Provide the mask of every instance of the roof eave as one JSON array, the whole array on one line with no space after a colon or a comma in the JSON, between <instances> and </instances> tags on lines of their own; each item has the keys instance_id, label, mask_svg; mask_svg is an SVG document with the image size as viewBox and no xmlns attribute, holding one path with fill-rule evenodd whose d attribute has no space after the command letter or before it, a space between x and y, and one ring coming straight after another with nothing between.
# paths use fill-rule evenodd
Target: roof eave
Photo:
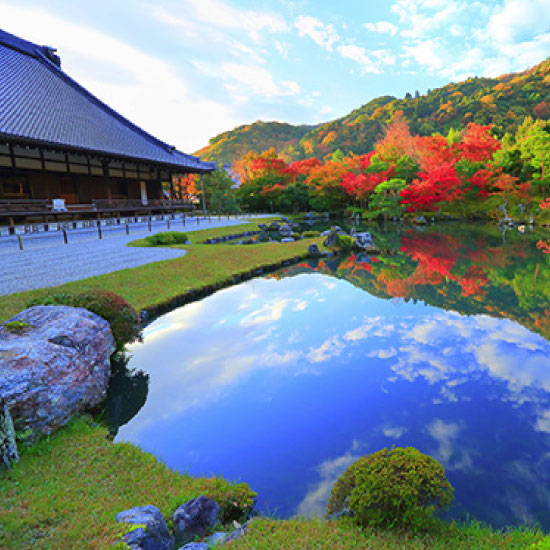
<instances>
[{"instance_id":1,"label":"roof eave","mask_svg":"<svg viewBox=\"0 0 550 550\"><path fill-rule=\"evenodd\" d=\"M35 139L14 134L7 134L0 131L0 139L8 141L16 141L23 144L64 150L70 152L86 153L98 156L105 156L116 159L132 161L136 161L141 163L152 164L167 168L183 168L188 172L195 172L208 173L216 170L217 166L213 163L203 161L196 157L190 157L197 160L186 164L176 162L172 163L160 161L154 159L128 155L102 150L85 148L61 143ZM180 154L189 157L191 156L175 150Z\"/></svg>"}]
</instances>

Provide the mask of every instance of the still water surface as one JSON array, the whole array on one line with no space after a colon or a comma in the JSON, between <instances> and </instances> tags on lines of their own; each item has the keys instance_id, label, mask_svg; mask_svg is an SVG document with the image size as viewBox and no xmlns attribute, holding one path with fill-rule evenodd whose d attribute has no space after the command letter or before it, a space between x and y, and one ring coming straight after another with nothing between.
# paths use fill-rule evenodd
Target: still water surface
<instances>
[{"instance_id":1,"label":"still water surface","mask_svg":"<svg viewBox=\"0 0 550 550\"><path fill-rule=\"evenodd\" d=\"M220 474L231 480L248 482L259 494L258 510L280 516L323 514L334 479L356 458L384 447L412 445L442 462L455 489L456 503L449 515L454 518L472 517L499 525L536 522L550 530L550 272L548 260L535 246L540 235L527 235L454 225L422 230L374 232L375 241L385 252L376 258L355 256L306 263L223 290L203 300L178 309L156 320L145 329L143 342L129 346L130 359L122 381L111 393L111 410L118 410L118 441L130 441L155 454L173 468L195 475ZM121 413L120 396L135 393L141 410Z\"/></svg>"}]
</instances>

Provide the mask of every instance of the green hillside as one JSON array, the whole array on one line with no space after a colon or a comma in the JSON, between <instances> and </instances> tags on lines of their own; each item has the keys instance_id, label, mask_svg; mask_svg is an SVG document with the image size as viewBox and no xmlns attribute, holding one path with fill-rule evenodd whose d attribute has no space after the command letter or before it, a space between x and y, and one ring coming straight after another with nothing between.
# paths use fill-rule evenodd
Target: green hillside
<instances>
[{"instance_id":1,"label":"green hillside","mask_svg":"<svg viewBox=\"0 0 550 550\"><path fill-rule=\"evenodd\" d=\"M257 121L255 123L238 127L233 130L225 132L211 139L208 146L196 152L197 155L206 160L224 163L231 163L251 150L259 153L270 148L274 148L278 151L299 149L300 140L315 127L310 125L295 126L287 123Z\"/></svg>"},{"instance_id":2,"label":"green hillside","mask_svg":"<svg viewBox=\"0 0 550 550\"><path fill-rule=\"evenodd\" d=\"M495 133L500 137L506 132L514 132L526 115L548 119L550 115L550 58L525 72L504 75L497 78L471 78L459 83L452 83L421 96L408 94L403 100L388 96L376 98L342 118L314 127L294 126L288 124L259 122L224 133L210 140L210 145L197 153L207 159L225 162L233 162L249 150L260 151L273 147L287 162L313 156L324 159L340 148L345 153L365 154L370 151L382 132L385 124L391 121L396 111L401 111L410 124L411 133L419 135L430 135L435 132L447 134L450 128L461 129L468 123L493 124Z\"/></svg>"}]
</instances>

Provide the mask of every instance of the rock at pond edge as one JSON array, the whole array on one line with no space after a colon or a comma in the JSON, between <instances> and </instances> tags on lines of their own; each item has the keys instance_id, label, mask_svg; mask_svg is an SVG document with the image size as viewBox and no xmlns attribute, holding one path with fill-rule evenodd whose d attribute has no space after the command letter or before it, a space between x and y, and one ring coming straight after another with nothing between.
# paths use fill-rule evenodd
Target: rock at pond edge
<instances>
[{"instance_id":1,"label":"rock at pond edge","mask_svg":"<svg viewBox=\"0 0 550 550\"><path fill-rule=\"evenodd\" d=\"M176 538L180 541L187 542L191 540L196 536L202 536L217 523L220 508L217 502L205 496L200 496L185 503L178 507L173 515L173 522Z\"/></svg>"},{"instance_id":2,"label":"rock at pond edge","mask_svg":"<svg viewBox=\"0 0 550 550\"><path fill-rule=\"evenodd\" d=\"M0 325L0 396L8 406L16 428L23 431L31 429L34 436L50 433L63 425L80 412L96 405L105 397L110 375L110 357L115 349L115 343L108 322L97 315L84 309L65 306L35 306L21 312L7 322L18 321L29 325L16 333L6 329L6 324Z\"/></svg>"},{"instance_id":3,"label":"rock at pond edge","mask_svg":"<svg viewBox=\"0 0 550 550\"><path fill-rule=\"evenodd\" d=\"M174 538L170 533L161 512L155 506L149 505L137 507L118 513L115 517L117 522L140 526L125 534L122 540L133 550L173 550L175 546L175 542Z\"/></svg>"}]
</instances>

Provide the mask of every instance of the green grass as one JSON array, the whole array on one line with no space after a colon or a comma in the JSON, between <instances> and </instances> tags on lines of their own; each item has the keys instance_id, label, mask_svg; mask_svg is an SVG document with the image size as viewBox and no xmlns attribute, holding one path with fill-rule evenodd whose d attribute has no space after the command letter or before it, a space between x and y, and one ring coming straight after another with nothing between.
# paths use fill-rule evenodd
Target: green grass
<instances>
[{"instance_id":1,"label":"green grass","mask_svg":"<svg viewBox=\"0 0 550 550\"><path fill-rule=\"evenodd\" d=\"M59 292L70 292L77 293L98 288L114 292L122 296L137 310L147 309L167 302L179 295L213 285L221 285L231 280L232 276L246 273L253 270L306 254L308 245L314 242L321 243L321 238L285 243L265 243L247 246L209 245L196 244L171 246L186 249L188 254L181 258L151 263L136 268L128 269L64 284L60 286L22 292L0 297L0 321L7 319L24 309L28 301L32 298ZM260 219L254 222L235 226L204 230L188 233L192 243L198 243L210 238L256 229ZM134 246L143 245L144 239L133 242Z\"/></svg>"},{"instance_id":2,"label":"green grass","mask_svg":"<svg viewBox=\"0 0 550 550\"><path fill-rule=\"evenodd\" d=\"M11 472L0 472L0 548L7 550L86 550L107 549L121 534L121 526L114 522L115 513L131 507L149 504L158 506L167 520L178 504L202 494L215 498L228 510L232 501L249 502L250 492L246 485L233 485L220 478L194 478L173 472L150 455L130 444L114 444L108 441L106 428L91 425L90 419L81 418L30 448L23 448L21 460ZM100 288L118 293L139 310L163 303L190 290L223 283L233 276L304 254L310 242L320 243L321 238L284 244L266 243L253 246L200 245L206 239L254 229L255 223L189 233L192 244L184 247L188 252L183 258L155 263L50 288L1 297L0 319L8 318L22 309L30 297L58 292L80 292L94 288ZM549 539L536 530L515 530L503 533L475 524L467 526L445 525L428 534L361 529L348 522L331 522L319 519L279 521L263 518L253 522L246 537L229 547L235 549L336 550L359 549L384 550L403 549L418 550L507 549L550 548Z\"/></svg>"},{"instance_id":3,"label":"green grass","mask_svg":"<svg viewBox=\"0 0 550 550\"><path fill-rule=\"evenodd\" d=\"M177 506L190 499L203 494L215 499L222 504L222 509L229 510L231 500L250 504L251 492L245 484L231 484L220 478L196 478L178 474L132 444L122 443L113 444L107 438L107 429L93 425L88 418L80 418L51 436L40 441L31 448L23 448L20 462L10 471L0 473L0 547L4 550L92 550L107 549L120 535L123 528L114 521L115 514L131 507L150 504L157 506L168 521Z\"/></svg>"},{"instance_id":4,"label":"green grass","mask_svg":"<svg viewBox=\"0 0 550 550\"><path fill-rule=\"evenodd\" d=\"M242 540L228 547L235 550L364 550L526 550L538 542L541 546L534 546L533 550L547 548L543 545L550 539L537 530L514 530L504 533L475 523L465 526L441 523L439 527L428 533L412 533L401 531L362 529L347 521L329 521L321 519L296 519L283 521L262 518L252 522L247 534Z\"/></svg>"}]
</instances>

